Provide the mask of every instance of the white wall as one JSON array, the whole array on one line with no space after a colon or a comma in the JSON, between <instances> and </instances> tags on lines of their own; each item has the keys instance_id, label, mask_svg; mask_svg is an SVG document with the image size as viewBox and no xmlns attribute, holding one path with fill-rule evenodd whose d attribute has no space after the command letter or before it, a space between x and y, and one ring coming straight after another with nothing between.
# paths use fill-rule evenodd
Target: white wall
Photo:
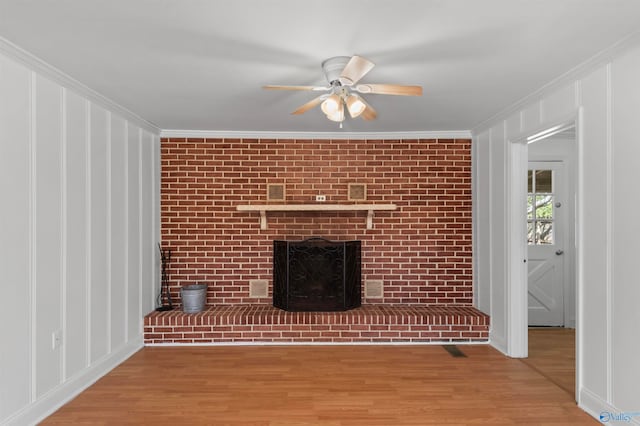
<instances>
[{"instance_id":1,"label":"white wall","mask_svg":"<svg viewBox=\"0 0 640 426\"><path fill-rule=\"evenodd\" d=\"M157 129L15 47L0 43L0 229L0 276L3 301L0 311L0 424L28 424L36 422L142 347L142 317L155 307L158 282L156 244L159 238L159 138ZM54 348L51 340L55 334L60 335L60 345Z\"/></svg>"},{"instance_id":2,"label":"white wall","mask_svg":"<svg viewBox=\"0 0 640 426\"><path fill-rule=\"evenodd\" d=\"M500 351L509 352L509 306L504 295L512 290L506 274L505 236L509 239L508 201L509 182L504 179L511 168L510 143L556 124L579 117L578 140L578 185L579 202L577 214L580 228L578 244L578 282L580 297L578 303L579 363L580 387L578 396L580 405L594 416L605 410L638 412L640 405L640 363L637 356L640 351L637 329L640 322L640 288L638 284L637 259L640 252L640 222L637 218L640 207L637 185L638 160L640 156L640 83L640 44L636 38L561 78L474 130L474 165L476 234L475 238L477 279L480 307L491 314L491 341ZM481 230L487 227L491 230L487 233Z\"/></svg>"}]
</instances>

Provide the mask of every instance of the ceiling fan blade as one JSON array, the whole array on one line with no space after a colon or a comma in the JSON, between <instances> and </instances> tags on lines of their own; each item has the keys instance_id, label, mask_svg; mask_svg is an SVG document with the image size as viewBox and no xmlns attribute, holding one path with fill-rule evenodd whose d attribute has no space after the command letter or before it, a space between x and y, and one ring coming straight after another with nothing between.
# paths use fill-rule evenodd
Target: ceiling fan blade
<instances>
[{"instance_id":1,"label":"ceiling fan blade","mask_svg":"<svg viewBox=\"0 0 640 426\"><path fill-rule=\"evenodd\" d=\"M318 97L317 97L306 103L291 113L291 114L296 115L302 114L309 110L318 105L327 98L327 95L322 95Z\"/></svg>"},{"instance_id":2,"label":"ceiling fan blade","mask_svg":"<svg viewBox=\"0 0 640 426\"><path fill-rule=\"evenodd\" d=\"M341 73L340 78L342 84L349 86L354 84L358 81L370 71L375 65L374 63L370 61L365 58L358 56L353 56L349 61Z\"/></svg>"},{"instance_id":3,"label":"ceiling fan blade","mask_svg":"<svg viewBox=\"0 0 640 426\"><path fill-rule=\"evenodd\" d=\"M410 86L390 84L360 84L355 87L355 90L361 93L381 94L390 95L417 96L422 96L422 86Z\"/></svg>"},{"instance_id":4,"label":"ceiling fan blade","mask_svg":"<svg viewBox=\"0 0 640 426\"><path fill-rule=\"evenodd\" d=\"M319 86L303 86L281 85L265 85L262 89L273 90L287 90L310 91L326 91L331 89L331 87Z\"/></svg>"},{"instance_id":5,"label":"ceiling fan blade","mask_svg":"<svg viewBox=\"0 0 640 426\"><path fill-rule=\"evenodd\" d=\"M360 117L364 120L369 121L373 120L377 118L377 113L373 107L361 98L362 101L366 106L365 110L361 113Z\"/></svg>"}]
</instances>

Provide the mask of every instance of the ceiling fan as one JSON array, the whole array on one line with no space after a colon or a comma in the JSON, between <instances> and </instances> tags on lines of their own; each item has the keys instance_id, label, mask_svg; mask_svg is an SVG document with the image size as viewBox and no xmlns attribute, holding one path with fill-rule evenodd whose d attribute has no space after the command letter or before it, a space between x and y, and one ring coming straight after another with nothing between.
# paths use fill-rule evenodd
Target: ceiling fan
<instances>
[{"instance_id":1,"label":"ceiling fan","mask_svg":"<svg viewBox=\"0 0 640 426\"><path fill-rule=\"evenodd\" d=\"M329 84L328 86L306 86L272 85L263 86L264 89L275 90L292 90L329 92L312 99L291 113L295 115L302 114L320 104L322 110L330 121L340 122L340 128L345 118L345 108L352 118L361 117L365 120L374 120L377 116L376 112L359 94L374 94L416 96L422 96L422 87L391 84L356 84L374 67L374 63L360 56L336 56L322 62L322 68Z\"/></svg>"}]
</instances>

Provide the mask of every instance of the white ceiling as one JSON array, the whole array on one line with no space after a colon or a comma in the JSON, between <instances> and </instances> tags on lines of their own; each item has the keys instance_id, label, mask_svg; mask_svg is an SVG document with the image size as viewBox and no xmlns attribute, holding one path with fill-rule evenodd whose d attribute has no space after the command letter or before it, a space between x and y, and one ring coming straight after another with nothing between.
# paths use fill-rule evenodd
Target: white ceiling
<instances>
[{"instance_id":1,"label":"white ceiling","mask_svg":"<svg viewBox=\"0 0 640 426\"><path fill-rule=\"evenodd\" d=\"M328 121L318 108L297 117L289 113L318 94L311 92L262 91L263 84L324 85L320 63L330 56L359 54L377 65L361 82L423 85L423 97L367 95L366 100L379 111L377 121L345 120L346 132L387 132L468 130L640 28L640 0L340 0L119 0L99 1L77 0L0 0L0 35L161 128L222 131L335 132L338 124Z\"/></svg>"}]
</instances>

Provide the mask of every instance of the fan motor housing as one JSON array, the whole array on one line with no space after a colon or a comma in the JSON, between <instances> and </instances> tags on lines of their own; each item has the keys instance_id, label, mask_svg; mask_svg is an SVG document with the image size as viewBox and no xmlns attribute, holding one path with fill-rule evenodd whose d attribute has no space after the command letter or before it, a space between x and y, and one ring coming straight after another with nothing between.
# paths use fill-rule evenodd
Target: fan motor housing
<instances>
[{"instance_id":1,"label":"fan motor housing","mask_svg":"<svg viewBox=\"0 0 640 426\"><path fill-rule=\"evenodd\" d=\"M347 56L338 56L327 59L322 64L322 68L325 75L329 83L334 84L334 82L339 82L341 85L340 76L345 67L351 58Z\"/></svg>"}]
</instances>

